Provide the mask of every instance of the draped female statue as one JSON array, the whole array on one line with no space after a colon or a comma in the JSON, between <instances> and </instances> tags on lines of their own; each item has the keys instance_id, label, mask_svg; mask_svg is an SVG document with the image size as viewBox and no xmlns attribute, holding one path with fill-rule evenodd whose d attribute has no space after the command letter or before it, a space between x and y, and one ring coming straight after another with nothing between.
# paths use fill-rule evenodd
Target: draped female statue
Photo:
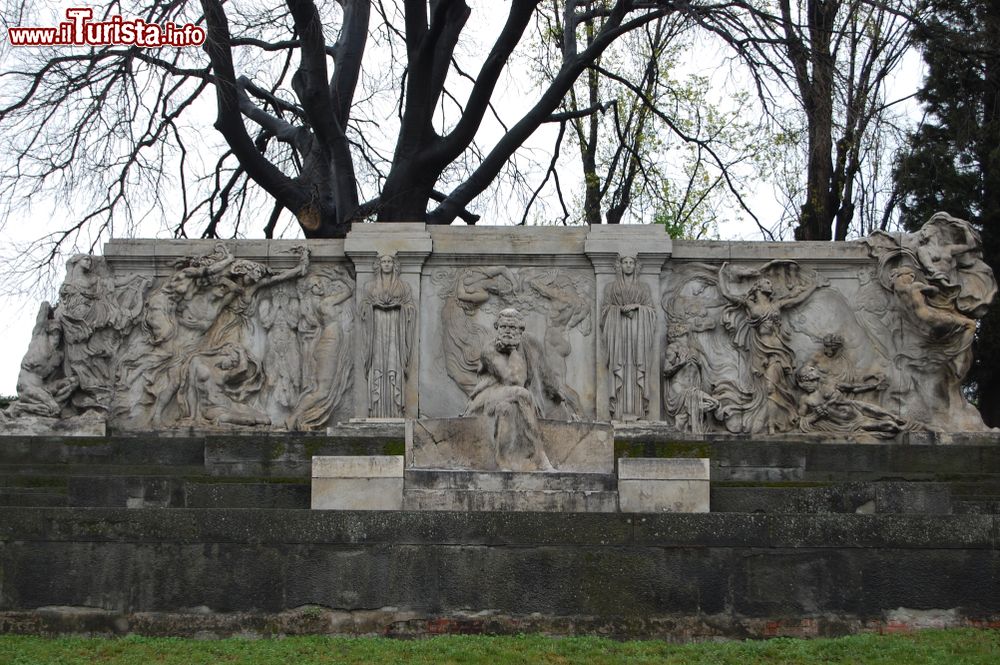
<instances>
[{"instance_id":1,"label":"draped female statue","mask_svg":"<svg viewBox=\"0 0 1000 665\"><path fill-rule=\"evenodd\" d=\"M612 382L610 401L611 418L618 420L644 419L648 414L650 388L657 375L657 364L652 362L652 348L656 317L649 286L639 281L640 265L633 256L620 256L616 263L616 280L605 289L601 318L601 328L607 351L607 360Z\"/></svg>"},{"instance_id":2,"label":"draped female statue","mask_svg":"<svg viewBox=\"0 0 1000 665\"><path fill-rule=\"evenodd\" d=\"M364 363L368 387L370 417L395 418L404 416L404 391L416 320L416 311L410 287L400 278L399 262L395 256L386 254L378 257L374 265L376 275L366 290L361 306L360 314L364 333Z\"/></svg>"}]
</instances>

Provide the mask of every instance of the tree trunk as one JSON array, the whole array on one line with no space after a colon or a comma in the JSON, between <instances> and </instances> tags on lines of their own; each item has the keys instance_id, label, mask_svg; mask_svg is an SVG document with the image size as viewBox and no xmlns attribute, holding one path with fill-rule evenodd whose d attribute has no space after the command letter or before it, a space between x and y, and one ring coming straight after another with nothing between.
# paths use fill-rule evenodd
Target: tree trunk
<instances>
[{"instance_id":1,"label":"tree trunk","mask_svg":"<svg viewBox=\"0 0 1000 665\"><path fill-rule=\"evenodd\" d=\"M832 190L833 178L833 70L835 63L831 48L833 22L840 3L808 0L808 58L812 71L803 78L802 71L797 74L808 126L808 152L806 198L801 208L799 223L794 232L795 240L830 240L832 236L832 225L836 209L835 194Z\"/></svg>"}]
</instances>

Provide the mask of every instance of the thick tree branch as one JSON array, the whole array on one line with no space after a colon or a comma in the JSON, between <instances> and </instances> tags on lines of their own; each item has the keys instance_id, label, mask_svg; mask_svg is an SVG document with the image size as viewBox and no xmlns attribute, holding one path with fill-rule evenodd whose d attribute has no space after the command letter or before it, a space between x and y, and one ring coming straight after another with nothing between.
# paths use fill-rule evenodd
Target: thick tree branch
<instances>
[{"instance_id":1,"label":"thick tree branch","mask_svg":"<svg viewBox=\"0 0 1000 665\"><path fill-rule=\"evenodd\" d=\"M625 22L629 2L619 2L590 45L576 56L565 62L537 103L504 135L486 156L478 168L427 216L430 223L445 224L455 219L458 211L465 207L492 182L504 164L523 143L558 107L562 99L584 69L594 61L621 34L638 28L668 14L670 10L652 11Z\"/></svg>"},{"instance_id":2,"label":"thick tree branch","mask_svg":"<svg viewBox=\"0 0 1000 665\"><path fill-rule=\"evenodd\" d=\"M228 22L221 3L217 0L202 0L208 33L204 48L212 63L215 76L218 112L215 127L223 136L249 176L286 207L294 211L298 210L306 203L294 182L266 159L257 151L243 124L229 38Z\"/></svg>"}]
</instances>

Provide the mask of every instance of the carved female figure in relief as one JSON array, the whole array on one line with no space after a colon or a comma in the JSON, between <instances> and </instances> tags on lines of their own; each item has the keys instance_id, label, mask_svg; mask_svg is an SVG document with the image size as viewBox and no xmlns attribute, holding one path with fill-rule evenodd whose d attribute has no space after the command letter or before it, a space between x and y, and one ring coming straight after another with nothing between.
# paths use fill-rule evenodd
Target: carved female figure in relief
<instances>
[{"instance_id":1,"label":"carved female figure in relief","mask_svg":"<svg viewBox=\"0 0 1000 665\"><path fill-rule=\"evenodd\" d=\"M616 278L605 290L601 319L601 329L607 352L608 367L611 377L610 413L612 418L618 420L635 420L647 417L651 384L657 374L656 363L651 363L654 330L656 317L649 286L639 280L640 265L633 256L620 256L616 263Z\"/></svg>"},{"instance_id":2,"label":"carved female figure in relief","mask_svg":"<svg viewBox=\"0 0 1000 665\"><path fill-rule=\"evenodd\" d=\"M302 342L302 394L293 412L287 419L287 428L294 430L308 430L325 426L341 404L348 389L351 368L350 333L353 326L353 309L348 302L354 291L348 277L339 271L320 271L297 282L301 316L298 327Z\"/></svg>"},{"instance_id":3,"label":"carved female figure in relief","mask_svg":"<svg viewBox=\"0 0 1000 665\"><path fill-rule=\"evenodd\" d=\"M777 296L771 279L766 276L768 271L781 268L781 264L787 264L788 269L797 271L799 267L791 262L771 262L761 270L741 273L740 277L754 277L755 281L744 295L733 293L728 287L727 262L720 269L718 284L720 293L731 303L725 314L724 323L734 333L736 345L749 351L751 372L757 389L752 408L754 421L749 426L750 431L766 430L770 434L791 430L797 424L798 412L792 380L795 364L795 357L782 324L782 311L805 301L821 285L818 280L801 280L783 296Z\"/></svg>"},{"instance_id":4,"label":"carved female figure in relief","mask_svg":"<svg viewBox=\"0 0 1000 665\"><path fill-rule=\"evenodd\" d=\"M125 284L117 284L103 258L77 254L67 261L67 276L60 290L60 300L54 316L62 329L65 375L78 379L78 386L70 401L77 409L106 412L109 406L115 374L115 357L122 340L130 330L142 307L142 295L149 283L145 278L134 276Z\"/></svg>"},{"instance_id":5,"label":"carved female figure in relief","mask_svg":"<svg viewBox=\"0 0 1000 665\"><path fill-rule=\"evenodd\" d=\"M250 396L259 390L264 379L261 367L242 347L232 343L226 343L216 350L194 354L186 364L186 372L178 396L182 409L193 425L214 425L266 426L271 422L269 416L248 403Z\"/></svg>"},{"instance_id":6,"label":"carved female figure in relief","mask_svg":"<svg viewBox=\"0 0 1000 665\"><path fill-rule=\"evenodd\" d=\"M369 417L402 417L404 413L404 391L415 327L416 311L410 287L401 279L398 259L392 255L385 254L378 257L374 263L375 277L366 290L360 311L364 332L364 358L369 397Z\"/></svg>"},{"instance_id":7,"label":"carved female figure in relief","mask_svg":"<svg viewBox=\"0 0 1000 665\"><path fill-rule=\"evenodd\" d=\"M835 378L827 375L813 364L807 364L797 371L796 381L803 394L798 404L799 429L804 432L866 433L878 438L891 438L908 427L906 422L879 406L847 397L834 383Z\"/></svg>"},{"instance_id":8,"label":"carved female figure in relief","mask_svg":"<svg viewBox=\"0 0 1000 665\"><path fill-rule=\"evenodd\" d=\"M667 342L664 352L663 373L667 380L665 399L666 410L674 419L674 425L677 430L700 434L706 432L706 414L720 406L718 401L702 389L703 384L701 362L697 354L690 346L689 331L685 324L673 324L668 327Z\"/></svg>"}]
</instances>

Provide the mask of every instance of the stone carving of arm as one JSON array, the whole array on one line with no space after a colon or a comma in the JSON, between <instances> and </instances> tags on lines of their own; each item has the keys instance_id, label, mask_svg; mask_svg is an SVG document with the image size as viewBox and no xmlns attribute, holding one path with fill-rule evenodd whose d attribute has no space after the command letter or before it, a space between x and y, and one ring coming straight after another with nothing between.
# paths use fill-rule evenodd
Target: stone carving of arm
<instances>
[{"instance_id":1,"label":"stone carving of arm","mask_svg":"<svg viewBox=\"0 0 1000 665\"><path fill-rule=\"evenodd\" d=\"M542 350L534 340L526 337L523 343L526 354L530 355L529 364L541 385L543 393L556 404L564 406L569 412L571 420L578 421L580 413L580 406L577 400L564 387L551 367Z\"/></svg>"},{"instance_id":2,"label":"stone carving of arm","mask_svg":"<svg viewBox=\"0 0 1000 665\"><path fill-rule=\"evenodd\" d=\"M802 303L812 295L823 284L817 280L802 287L797 291L783 298L779 302L779 306L783 309L795 306Z\"/></svg>"},{"instance_id":3,"label":"stone carving of arm","mask_svg":"<svg viewBox=\"0 0 1000 665\"><path fill-rule=\"evenodd\" d=\"M725 261L719 270L718 276L717 287L720 294L729 302L736 305L743 305L746 300L744 296L735 293L730 290L728 280L726 276L727 270L731 265Z\"/></svg>"},{"instance_id":4,"label":"stone carving of arm","mask_svg":"<svg viewBox=\"0 0 1000 665\"><path fill-rule=\"evenodd\" d=\"M262 279L253 286L254 291L264 288L305 275L309 268L310 262L309 250L304 245L298 245L289 250L291 253L298 254L300 258L298 263L293 267L271 276Z\"/></svg>"}]
</instances>

